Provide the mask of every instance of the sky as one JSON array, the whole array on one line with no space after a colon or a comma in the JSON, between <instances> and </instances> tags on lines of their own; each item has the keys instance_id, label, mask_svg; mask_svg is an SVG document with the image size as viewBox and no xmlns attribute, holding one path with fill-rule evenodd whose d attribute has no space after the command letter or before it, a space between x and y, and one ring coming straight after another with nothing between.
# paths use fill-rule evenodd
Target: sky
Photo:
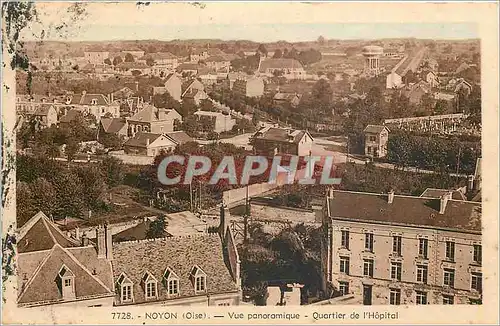
<instances>
[{"instance_id":1,"label":"sky","mask_svg":"<svg viewBox=\"0 0 500 326\"><path fill-rule=\"evenodd\" d=\"M316 40L320 35L328 39L360 39L405 38L411 37L427 39L465 39L478 37L477 26L473 23L446 21L441 14L439 24L428 15L418 23L412 23L410 19L403 22L394 22L394 17L387 14L396 7L378 6L368 8L366 3L363 7L344 3L307 5L303 3L266 3L206 3L204 7L178 3L153 3L148 6L137 7L134 3L92 3L87 5L85 18L72 23L73 29L63 37L55 33L48 33L47 40L57 40L90 41L155 39L160 40L185 39L195 39L250 40L258 42L269 42L283 40L291 42ZM37 8L40 14L42 23L31 28L35 34L39 34L40 28L48 29L66 17L67 4L41 3ZM421 7L416 6L410 11L415 17L419 17L419 10L425 12ZM24 39L34 39L28 32ZM374 23L359 22L368 20Z\"/></svg>"}]
</instances>

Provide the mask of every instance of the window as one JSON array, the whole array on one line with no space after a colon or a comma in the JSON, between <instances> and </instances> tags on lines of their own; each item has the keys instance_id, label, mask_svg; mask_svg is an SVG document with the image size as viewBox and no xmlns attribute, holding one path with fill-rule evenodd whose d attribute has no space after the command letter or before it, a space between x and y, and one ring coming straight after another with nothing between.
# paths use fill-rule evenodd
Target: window
<instances>
[{"instance_id":1,"label":"window","mask_svg":"<svg viewBox=\"0 0 500 326\"><path fill-rule=\"evenodd\" d=\"M454 277L455 271L452 269L444 269L444 280L443 282L444 286L454 287Z\"/></svg>"},{"instance_id":2,"label":"window","mask_svg":"<svg viewBox=\"0 0 500 326\"><path fill-rule=\"evenodd\" d=\"M401 276L402 264L398 262L393 262L391 265L391 279L401 281Z\"/></svg>"},{"instance_id":3,"label":"window","mask_svg":"<svg viewBox=\"0 0 500 326\"><path fill-rule=\"evenodd\" d=\"M451 241L446 241L446 259L450 261L454 261L455 255L455 243Z\"/></svg>"},{"instance_id":4,"label":"window","mask_svg":"<svg viewBox=\"0 0 500 326\"><path fill-rule=\"evenodd\" d=\"M222 302L224 303L218 303L218 306L230 306L230 303L226 302Z\"/></svg>"},{"instance_id":5,"label":"window","mask_svg":"<svg viewBox=\"0 0 500 326\"><path fill-rule=\"evenodd\" d=\"M349 257L340 257L340 272L345 274L349 275L349 266L350 260L349 262Z\"/></svg>"},{"instance_id":6,"label":"window","mask_svg":"<svg viewBox=\"0 0 500 326\"><path fill-rule=\"evenodd\" d=\"M417 282L423 283L425 284L427 283L428 271L428 266L426 265L417 265Z\"/></svg>"},{"instance_id":7,"label":"window","mask_svg":"<svg viewBox=\"0 0 500 326\"><path fill-rule=\"evenodd\" d=\"M401 256L402 248L402 237L400 236L393 236L393 254L400 256Z\"/></svg>"},{"instance_id":8,"label":"window","mask_svg":"<svg viewBox=\"0 0 500 326\"><path fill-rule=\"evenodd\" d=\"M122 302L131 301L132 299L132 286L128 284L124 284L126 285L122 285L121 290L121 300Z\"/></svg>"},{"instance_id":9,"label":"window","mask_svg":"<svg viewBox=\"0 0 500 326\"><path fill-rule=\"evenodd\" d=\"M365 233L365 250L372 252L373 252L373 242L374 244L373 237L373 233Z\"/></svg>"},{"instance_id":10,"label":"window","mask_svg":"<svg viewBox=\"0 0 500 326\"><path fill-rule=\"evenodd\" d=\"M373 142L376 141L376 136L369 136L369 140Z\"/></svg>"},{"instance_id":11,"label":"window","mask_svg":"<svg viewBox=\"0 0 500 326\"><path fill-rule=\"evenodd\" d=\"M372 149L369 145L367 148L367 153L370 154L372 153Z\"/></svg>"},{"instance_id":12,"label":"window","mask_svg":"<svg viewBox=\"0 0 500 326\"><path fill-rule=\"evenodd\" d=\"M422 238L420 238L419 241L419 256L422 258L427 259L428 257L428 239Z\"/></svg>"},{"instance_id":13,"label":"window","mask_svg":"<svg viewBox=\"0 0 500 326\"><path fill-rule=\"evenodd\" d=\"M427 293L422 291L416 291L416 304L427 304Z\"/></svg>"},{"instance_id":14,"label":"window","mask_svg":"<svg viewBox=\"0 0 500 326\"><path fill-rule=\"evenodd\" d=\"M363 275L366 276L373 277L374 261L371 259L365 259L364 262Z\"/></svg>"},{"instance_id":15,"label":"window","mask_svg":"<svg viewBox=\"0 0 500 326\"><path fill-rule=\"evenodd\" d=\"M339 290L341 294L341 295L345 295L349 294L349 282L339 282Z\"/></svg>"},{"instance_id":16,"label":"window","mask_svg":"<svg viewBox=\"0 0 500 326\"><path fill-rule=\"evenodd\" d=\"M154 281L150 281L146 283L146 298L154 298L157 296L156 293L156 282Z\"/></svg>"},{"instance_id":17,"label":"window","mask_svg":"<svg viewBox=\"0 0 500 326\"><path fill-rule=\"evenodd\" d=\"M476 273L472 273L471 285L471 289L474 290L475 290L481 293L482 291L482 273L480 273L474 272Z\"/></svg>"},{"instance_id":18,"label":"window","mask_svg":"<svg viewBox=\"0 0 500 326\"><path fill-rule=\"evenodd\" d=\"M482 260L482 246L480 245L474 245L473 248L473 261L476 263L481 264Z\"/></svg>"},{"instance_id":19,"label":"window","mask_svg":"<svg viewBox=\"0 0 500 326\"><path fill-rule=\"evenodd\" d=\"M178 294L178 280L176 279L172 279L168 281L168 294L170 295L174 295Z\"/></svg>"},{"instance_id":20,"label":"window","mask_svg":"<svg viewBox=\"0 0 500 326\"><path fill-rule=\"evenodd\" d=\"M205 277L203 276L199 276L197 277L196 278L196 292L201 292L205 291Z\"/></svg>"},{"instance_id":21,"label":"window","mask_svg":"<svg viewBox=\"0 0 500 326\"><path fill-rule=\"evenodd\" d=\"M452 295L443 295L443 304L454 304L454 296Z\"/></svg>"},{"instance_id":22,"label":"window","mask_svg":"<svg viewBox=\"0 0 500 326\"><path fill-rule=\"evenodd\" d=\"M71 279L64 279L64 286L66 287L70 287L71 285Z\"/></svg>"},{"instance_id":23,"label":"window","mask_svg":"<svg viewBox=\"0 0 500 326\"><path fill-rule=\"evenodd\" d=\"M401 290L399 289L390 289L390 304L393 305L400 305L401 299Z\"/></svg>"},{"instance_id":24,"label":"window","mask_svg":"<svg viewBox=\"0 0 500 326\"><path fill-rule=\"evenodd\" d=\"M91 102L92 105L96 105L97 103L97 99L92 99Z\"/></svg>"},{"instance_id":25,"label":"window","mask_svg":"<svg viewBox=\"0 0 500 326\"><path fill-rule=\"evenodd\" d=\"M348 249L349 249L349 231L347 230L342 230L341 233L341 247Z\"/></svg>"}]
</instances>

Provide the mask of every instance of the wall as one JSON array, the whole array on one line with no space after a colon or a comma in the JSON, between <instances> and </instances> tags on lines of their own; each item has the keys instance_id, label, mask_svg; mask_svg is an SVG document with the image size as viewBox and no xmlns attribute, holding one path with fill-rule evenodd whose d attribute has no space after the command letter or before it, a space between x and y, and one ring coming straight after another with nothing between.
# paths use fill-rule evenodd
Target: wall
<instances>
[{"instance_id":1,"label":"wall","mask_svg":"<svg viewBox=\"0 0 500 326\"><path fill-rule=\"evenodd\" d=\"M253 218L258 218L274 220L285 220L297 223L307 222L311 223L316 222L320 223L322 221L316 221L316 217L314 212L309 210L301 209L295 209L290 207L282 206L271 206L261 203L252 200L250 206L251 214Z\"/></svg>"},{"instance_id":2,"label":"wall","mask_svg":"<svg viewBox=\"0 0 500 326\"><path fill-rule=\"evenodd\" d=\"M344 221L333 220L333 248L331 252L332 266L332 278L334 285L338 286L338 281L350 281L349 291L356 295L362 295L363 284L373 284L373 304L389 304L389 287L401 288L401 304L415 304L415 290L421 289L428 292L428 303L442 304L442 293L455 295L455 303L468 303L471 275L471 271L481 271L480 267L473 264L473 244L480 244L481 235L411 227L401 227ZM443 268L455 268L455 285L453 289L443 289ZM416 264L428 264L428 285L416 284ZM445 262L445 239L452 239L455 243L455 263ZM401 282L393 282L390 278L391 261L400 261L402 265ZM402 235L402 258L393 257L392 252L392 235ZM418 258L419 237L428 238L428 260ZM374 259L374 278L368 278L363 276L363 259ZM364 250L364 232L374 232L374 253L369 253ZM350 258L350 275L340 274L339 256L346 256ZM341 229L349 230L350 234L349 250L341 247Z\"/></svg>"}]
</instances>

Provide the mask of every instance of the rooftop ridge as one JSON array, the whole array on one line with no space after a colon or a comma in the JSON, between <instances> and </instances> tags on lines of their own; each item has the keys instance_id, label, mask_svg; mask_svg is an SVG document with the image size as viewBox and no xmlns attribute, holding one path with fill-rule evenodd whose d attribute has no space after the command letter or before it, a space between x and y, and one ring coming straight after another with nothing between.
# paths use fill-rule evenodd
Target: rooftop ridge
<instances>
[{"instance_id":1,"label":"rooftop ridge","mask_svg":"<svg viewBox=\"0 0 500 326\"><path fill-rule=\"evenodd\" d=\"M212 237L217 238L220 236L216 233L212 233L200 232L201 233L192 234L180 235L169 237L165 237L146 239L134 240L130 240L117 242L113 242L113 245L129 244L133 243L137 244L138 243L152 242L161 241L173 241L191 238L195 238Z\"/></svg>"}]
</instances>

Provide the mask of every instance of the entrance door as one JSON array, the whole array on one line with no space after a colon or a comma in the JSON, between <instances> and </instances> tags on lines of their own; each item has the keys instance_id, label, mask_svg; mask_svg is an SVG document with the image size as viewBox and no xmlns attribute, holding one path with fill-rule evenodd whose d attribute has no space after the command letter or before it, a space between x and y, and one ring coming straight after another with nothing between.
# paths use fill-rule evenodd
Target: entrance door
<instances>
[{"instance_id":1,"label":"entrance door","mask_svg":"<svg viewBox=\"0 0 500 326\"><path fill-rule=\"evenodd\" d=\"M363 305L372 305L372 286L370 285L363 285Z\"/></svg>"}]
</instances>

